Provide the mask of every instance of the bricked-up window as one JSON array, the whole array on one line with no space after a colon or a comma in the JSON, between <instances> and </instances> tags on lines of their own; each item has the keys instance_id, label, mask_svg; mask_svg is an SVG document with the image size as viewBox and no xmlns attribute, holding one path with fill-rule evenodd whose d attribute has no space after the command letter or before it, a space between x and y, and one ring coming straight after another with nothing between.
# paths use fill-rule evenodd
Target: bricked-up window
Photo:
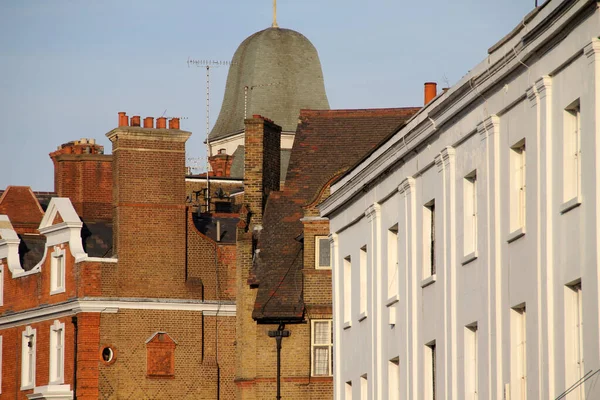
<instances>
[{"instance_id":1,"label":"bricked-up window","mask_svg":"<svg viewBox=\"0 0 600 400\"><path fill-rule=\"evenodd\" d=\"M564 156L563 181L564 187L564 200L567 201L580 196L581 153L580 108L580 104L579 99L565 108L563 115L564 124L563 137L564 142L563 146Z\"/></svg>"},{"instance_id":2,"label":"bricked-up window","mask_svg":"<svg viewBox=\"0 0 600 400\"><path fill-rule=\"evenodd\" d=\"M174 378L175 356L175 348L177 343L165 332L157 332L146 341L147 355L147 376L151 378Z\"/></svg>"},{"instance_id":3,"label":"bricked-up window","mask_svg":"<svg viewBox=\"0 0 600 400\"><path fill-rule=\"evenodd\" d=\"M432 200L424 205L423 214L423 249L424 267L425 277L437 274L436 273L436 255L435 232L435 200Z\"/></svg>"},{"instance_id":4,"label":"bricked-up window","mask_svg":"<svg viewBox=\"0 0 600 400\"><path fill-rule=\"evenodd\" d=\"M512 232L525 227L526 215L526 149L525 140L524 138L511 147L510 155L511 171L511 186L510 213L511 217L510 222Z\"/></svg>"},{"instance_id":5,"label":"bricked-up window","mask_svg":"<svg viewBox=\"0 0 600 400\"><path fill-rule=\"evenodd\" d=\"M331 255L329 238L326 236L315 236L315 269L331 269L331 263L330 259Z\"/></svg>"},{"instance_id":6,"label":"bricked-up window","mask_svg":"<svg viewBox=\"0 0 600 400\"><path fill-rule=\"evenodd\" d=\"M36 364L36 329L32 329L29 325L22 333L22 344L21 367L21 390L31 389L35 386Z\"/></svg>"},{"instance_id":7,"label":"bricked-up window","mask_svg":"<svg viewBox=\"0 0 600 400\"><path fill-rule=\"evenodd\" d=\"M511 345L512 349L511 353L512 388L513 386L511 398L518 400L525 400L527 396L527 350L526 339L527 335L526 314L526 308L524 304L511 309Z\"/></svg>"},{"instance_id":8,"label":"bricked-up window","mask_svg":"<svg viewBox=\"0 0 600 400\"><path fill-rule=\"evenodd\" d=\"M55 320L50 329L50 360L49 375L51 384L60 384L64 383L64 354L65 332L65 324Z\"/></svg>"},{"instance_id":9,"label":"bricked-up window","mask_svg":"<svg viewBox=\"0 0 600 400\"><path fill-rule=\"evenodd\" d=\"M51 260L51 294L53 294L65 292L65 254L64 249L62 249L57 246L54 249Z\"/></svg>"},{"instance_id":10,"label":"bricked-up window","mask_svg":"<svg viewBox=\"0 0 600 400\"><path fill-rule=\"evenodd\" d=\"M332 376L333 368L333 337L332 320L311 320L311 354L312 376Z\"/></svg>"}]
</instances>

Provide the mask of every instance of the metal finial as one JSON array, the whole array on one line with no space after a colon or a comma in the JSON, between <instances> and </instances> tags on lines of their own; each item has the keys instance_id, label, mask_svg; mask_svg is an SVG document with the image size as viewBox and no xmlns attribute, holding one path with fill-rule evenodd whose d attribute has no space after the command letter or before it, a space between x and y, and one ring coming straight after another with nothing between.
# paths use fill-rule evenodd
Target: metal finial
<instances>
[{"instance_id":1,"label":"metal finial","mask_svg":"<svg viewBox=\"0 0 600 400\"><path fill-rule=\"evenodd\" d=\"M277 7L277 0L273 0L273 20L272 27L274 28L278 28L277 19L276 21Z\"/></svg>"}]
</instances>

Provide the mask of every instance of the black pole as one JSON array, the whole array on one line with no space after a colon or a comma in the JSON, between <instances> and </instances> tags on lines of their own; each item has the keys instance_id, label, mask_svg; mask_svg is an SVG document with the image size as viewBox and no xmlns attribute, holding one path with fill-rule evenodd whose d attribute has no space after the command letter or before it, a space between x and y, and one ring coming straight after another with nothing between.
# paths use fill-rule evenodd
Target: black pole
<instances>
[{"instance_id":1,"label":"black pole","mask_svg":"<svg viewBox=\"0 0 600 400\"><path fill-rule=\"evenodd\" d=\"M280 387L280 383L281 361L281 348L282 336L278 336L276 337L277 349L277 395L276 399L279 400L281 399Z\"/></svg>"},{"instance_id":2,"label":"black pole","mask_svg":"<svg viewBox=\"0 0 600 400\"><path fill-rule=\"evenodd\" d=\"M268 331L268 336L276 338L277 352L277 392L276 399L279 400L281 399L281 388L280 384L281 370L281 359L282 337L290 337L290 330L284 330L285 326L285 323L280 323L278 329L275 331Z\"/></svg>"},{"instance_id":3,"label":"black pole","mask_svg":"<svg viewBox=\"0 0 600 400\"><path fill-rule=\"evenodd\" d=\"M74 326L74 356L73 379L73 399L76 400L77 398L77 393L76 395L77 387L77 363L78 341L78 321L77 316L73 316L72 318L72 322Z\"/></svg>"}]
</instances>

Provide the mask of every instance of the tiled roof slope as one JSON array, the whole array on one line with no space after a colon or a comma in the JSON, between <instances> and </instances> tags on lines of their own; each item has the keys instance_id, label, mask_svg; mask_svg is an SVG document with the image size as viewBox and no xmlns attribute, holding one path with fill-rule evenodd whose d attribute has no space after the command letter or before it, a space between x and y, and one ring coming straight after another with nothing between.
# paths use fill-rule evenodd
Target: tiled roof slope
<instances>
[{"instance_id":1,"label":"tiled roof slope","mask_svg":"<svg viewBox=\"0 0 600 400\"><path fill-rule=\"evenodd\" d=\"M321 196L332 180L352 165L400 126L404 125L420 108L395 108L390 109L340 110L302 110L293 146L284 192L273 192L268 199L263 219L263 228L258 242L259 254L256 258L253 272L258 288L253 317L261 322L301 321L304 313L302 269L303 265L303 246L302 241L303 227L301 219L322 200Z\"/></svg>"}]
</instances>

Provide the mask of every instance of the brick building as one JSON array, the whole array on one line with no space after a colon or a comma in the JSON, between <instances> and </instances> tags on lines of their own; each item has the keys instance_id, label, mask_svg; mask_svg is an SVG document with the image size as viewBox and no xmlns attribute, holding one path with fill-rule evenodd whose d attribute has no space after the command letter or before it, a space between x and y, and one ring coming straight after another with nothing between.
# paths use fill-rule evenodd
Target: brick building
<instances>
[{"instance_id":1,"label":"brick building","mask_svg":"<svg viewBox=\"0 0 600 400\"><path fill-rule=\"evenodd\" d=\"M112 155L103 155L103 148L86 139L65 144L50 154L55 167L55 193L37 193L26 187L7 187L0 198L0 291L1 397L20 399L125 399L157 398L164 399L209 399L234 397L235 321L235 215L222 219L224 229L217 238L214 221L203 220L185 201L185 143L190 133L179 129L179 120L156 119L146 118L142 128L139 117L128 118L123 112L119 117L119 126L107 134L113 145Z\"/></svg>"},{"instance_id":2,"label":"brick building","mask_svg":"<svg viewBox=\"0 0 600 400\"><path fill-rule=\"evenodd\" d=\"M281 398L300 399L323 399L333 397L332 364L332 301L328 219L320 218L316 206L328 197L330 184L396 128L404 124L419 108L401 108L397 109L301 111L284 190L279 190L279 136L282 128L257 114L246 121L244 201L238 226L237 259L237 349L236 382L238 399L271 399L276 392L277 368L276 341L269 337L269 331L286 330L291 334L282 340L281 361Z\"/></svg>"}]
</instances>

